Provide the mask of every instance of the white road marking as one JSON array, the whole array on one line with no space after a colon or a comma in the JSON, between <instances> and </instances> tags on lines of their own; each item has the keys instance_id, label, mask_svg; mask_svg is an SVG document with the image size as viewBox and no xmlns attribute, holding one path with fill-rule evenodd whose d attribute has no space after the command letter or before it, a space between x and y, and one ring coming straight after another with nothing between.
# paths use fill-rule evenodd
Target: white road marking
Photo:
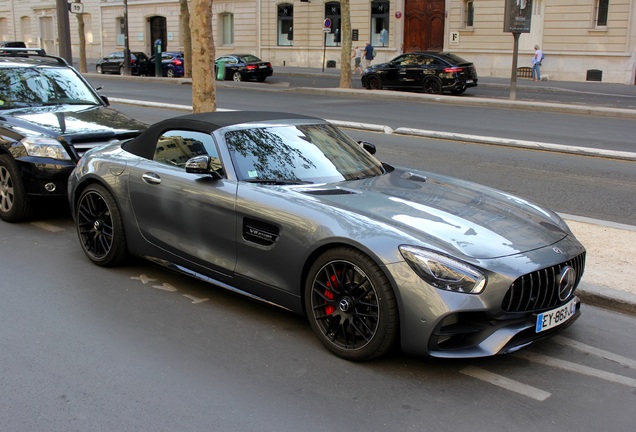
<instances>
[{"instance_id":1,"label":"white road marking","mask_svg":"<svg viewBox=\"0 0 636 432\"><path fill-rule=\"evenodd\" d=\"M461 373L516 393L540 401L545 401L552 394L539 389L510 379L475 367L470 366L459 371Z\"/></svg>"},{"instance_id":2,"label":"white road marking","mask_svg":"<svg viewBox=\"0 0 636 432\"><path fill-rule=\"evenodd\" d=\"M31 225L32 225L50 232L60 232L65 230L65 229L48 223L42 222L32 222Z\"/></svg>"},{"instance_id":3,"label":"white road marking","mask_svg":"<svg viewBox=\"0 0 636 432\"><path fill-rule=\"evenodd\" d=\"M567 361L543 355L525 351L527 352L517 352L511 355L528 360L529 361L549 366L592 377L602 379L607 381L624 385L634 388L636 388L636 379L634 379L627 377L581 365Z\"/></svg>"},{"instance_id":4,"label":"white road marking","mask_svg":"<svg viewBox=\"0 0 636 432\"><path fill-rule=\"evenodd\" d=\"M176 292L177 290L177 288L176 288L171 285L167 283L163 283L162 285L153 285L152 288L158 289L170 292Z\"/></svg>"},{"instance_id":5,"label":"white road marking","mask_svg":"<svg viewBox=\"0 0 636 432\"><path fill-rule=\"evenodd\" d=\"M617 363L624 366L634 369L636 369L636 360L631 359L588 345L582 343L562 336L555 336L551 339L556 343L573 348L582 352L597 356Z\"/></svg>"},{"instance_id":6,"label":"white road marking","mask_svg":"<svg viewBox=\"0 0 636 432\"><path fill-rule=\"evenodd\" d=\"M191 300L192 300L192 304L197 304L205 302L209 300L209 298L197 298L191 295L185 294L183 296Z\"/></svg>"},{"instance_id":7,"label":"white road marking","mask_svg":"<svg viewBox=\"0 0 636 432\"><path fill-rule=\"evenodd\" d=\"M155 282L156 280L157 279L150 278L145 275L146 274L141 274L140 276L136 277L131 277L132 280L137 280L141 281L144 285L150 282Z\"/></svg>"}]
</instances>

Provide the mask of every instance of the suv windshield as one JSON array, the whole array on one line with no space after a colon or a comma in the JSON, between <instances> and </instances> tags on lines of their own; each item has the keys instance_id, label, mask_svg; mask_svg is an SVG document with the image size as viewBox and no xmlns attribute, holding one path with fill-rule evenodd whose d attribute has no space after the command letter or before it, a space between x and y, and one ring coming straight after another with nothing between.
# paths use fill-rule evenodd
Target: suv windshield
<instances>
[{"instance_id":1,"label":"suv windshield","mask_svg":"<svg viewBox=\"0 0 636 432\"><path fill-rule=\"evenodd\" d=\"M238 128L226 132L224 136L239 178L244 181L264 181L326 183L364 178L383 174L384 170L380 162L349 137L334 126L327 124L246 128Z\"/></svg>"},{"instance_id":2,"label":"suv windshield","mask_svg":"<svg viewBox=\"0 0 636 432\"><path fill-rule=\"evenodd\" d=\"M98 105L102 103L91 90L76 74L72 69L64 68L40 67L2 67L0 71L0 109L8 109L26 107L66 104L75 104Z\"/></svg>"}]
</instances>

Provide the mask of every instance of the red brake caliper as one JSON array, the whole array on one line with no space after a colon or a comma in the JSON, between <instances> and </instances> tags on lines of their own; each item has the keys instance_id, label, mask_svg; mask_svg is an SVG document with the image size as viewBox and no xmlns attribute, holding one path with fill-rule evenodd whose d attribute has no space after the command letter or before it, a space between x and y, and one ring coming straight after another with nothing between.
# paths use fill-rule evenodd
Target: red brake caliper
<instances>
[{"instance_id":1,"label":"red brake caliper","mask_svg":"<svg viewBox=\"0 0 636 432\"><path fill-rule=\"evenodd\" d=\"M330 278L331 282L327 282L326 286L331 287L333 283L333 287L337 288L337 279L336 275L332 275ZM328 316L329 315L333 314L336 310L334 306L328 304L325 308L325 312ZM334 298L334 293L330 290L325 290L324 294L327 299L331 300L335 299Z\"/></svg>"}]
</instances>

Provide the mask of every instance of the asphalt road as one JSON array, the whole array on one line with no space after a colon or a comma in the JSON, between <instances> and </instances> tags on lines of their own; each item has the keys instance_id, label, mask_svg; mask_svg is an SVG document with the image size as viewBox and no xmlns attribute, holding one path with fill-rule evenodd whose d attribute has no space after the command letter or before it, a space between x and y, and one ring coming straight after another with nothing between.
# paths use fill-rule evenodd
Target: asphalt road
<instances>
[{"instance_id":1,"label":"asphalt road","mask_svg":"<svg viewBox=\"0 0 636 432\"><path fill-rule=\"evenodd\" d=\"M632 431L636 380L636 318L586 306L582 317L559 336L510 356L460 361L413 358L397 353L369 363L348 363L329 354L314 336L304 319L277 308L263 305L141 261L120 268L106 269L94 266L82 255L71 220L62 215L25 224L0 224L0 260L4 269L0 285L0 429L4 432L43 431L134 431L138 432L211 431L461 431L465 430L512 431Z\"/></svg>"},{"instance_id":2,"label":"asphalt road","mask_svg":"<svg viewBox=\"0 0 636 432\"><path fill-rule=\"evenodd\" d=\"M412 358L396 352L378 361L360 364L343 361L325 351L303 318L244 298L138 260L114 270L94 266L83 256L69 215L62 207L57 215L24 224L0 224L0 260L2 264L0 318L0 430L9 432L36 431L345 431L437 431L478 430L501 431L632 431L636 386L636 318L584 305L583 317L558 336L509 356L459 361ZM556 201L555 209L576 214L605 211L630 219L633 214L634 163L488 146L351 131L354 137L379 143L378 156L390 162L443 172L499 187L545 203ZM268 97L242 91L227 91L228 105L267 106ZM178 112L120 105L143 120L154 121ZM143 88L116 89L128 98L141 91L163 98L172 90L155 86L153 91ZM293 108L321 106L312 96L297 95ZM349 105L330 111L342 117L351 115ZM269 96L269 106L281 106L276 96ZM580 135L598 125L593 118ZM417 106L427 112L430 106Z\"/></svg>"}]
</instances>

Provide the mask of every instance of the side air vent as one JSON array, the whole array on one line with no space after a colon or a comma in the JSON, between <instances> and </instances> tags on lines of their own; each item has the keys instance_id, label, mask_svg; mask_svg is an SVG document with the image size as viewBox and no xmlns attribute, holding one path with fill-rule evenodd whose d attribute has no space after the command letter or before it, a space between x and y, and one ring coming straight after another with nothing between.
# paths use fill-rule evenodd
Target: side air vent
<instances>
[{"instance_id":1,"label":"side air vent","mask_svg":"<svg viewBox=\"0 0 636 432\"><path fill-rule=\"evenodd\" d=\"M310 195L318 195L322 196L329 195L344 195L355 194L355 192L343 189L336 188L334 189L314 189L304 190L303 192Z\"/></svg>"},{"instance_id":2,"label":"side air vent","mask_svg":"<svg viewBox=\"0 0 636 432\"><path fill-rule=\"evenodd\" d=\"M248 218L243 219L243 236L244 240L264 246L269 246L274 244L278 238L280 232L279 228L273 225L260 221Z\"/></svg>"}]
</instances>

